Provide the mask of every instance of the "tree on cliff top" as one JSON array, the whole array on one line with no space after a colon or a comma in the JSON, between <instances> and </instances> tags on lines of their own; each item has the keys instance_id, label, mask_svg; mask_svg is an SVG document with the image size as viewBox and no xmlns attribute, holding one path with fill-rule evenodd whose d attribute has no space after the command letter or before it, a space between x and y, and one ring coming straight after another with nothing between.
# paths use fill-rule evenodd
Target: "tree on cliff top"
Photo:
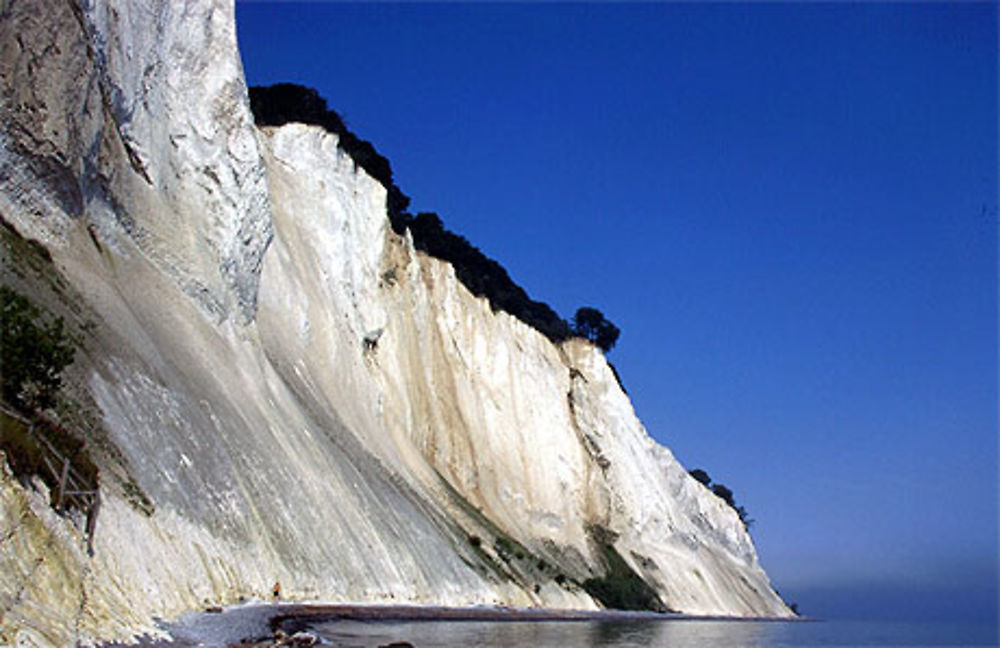
<instances>
[{"instance_id":1,"label":"tree on cliff top","mask_svg":"<svg viewBox=\"0 0 1000 648\"><path fill-rule=\"evenodd\" d=\"M372 143L359 137L349 129L339 114L328 106L326 101L315 89L293 83L281 83L268 86L253 86L248 89L251 109L257 126L280 126L290 122L317 125L338 136L340 148L347 152L354 162L385 187L387 191L387 207L391 218L407 210L410 200L394 182L392 169L389 160L377 152Z\"/></svg>"},{"instance_id":2,"label":"tree on cliff top","mask_svg":"<svg viewBox=\"0 0 1000 648\"><path fill-rule=\"evenodd\" d=\"M458 279L475 295L487 297L493 310L503 310L531 326L554 342L559 343L573 336L587 338L606 353L614 347L621 331L598 310L590 307L579 308L571 326L548 305L531 299L523 288L514 282L500 264L487 256L463 237L447 229L438 214L423 211L415 216L407 211L410 200L395 183L390 163L372 144L351 132L339 114L328 107L326 100L314 89L292 83L281 83L265 87L256 86L248 88L251 108L257 126L278 126L292 122L318 125L338 136L340 147L363 169L387 189L386 208L391 227L398 235L410 230L416 249L453 264Z\"/></svg>"},{"instance_id":3,"label":"tree on cliff top","mask_svg":"<svg viewBox=\"0 0 1000 648\"><path fill-rule=\"evenodd\" d=\"M725 485L718 483L713 483L707 472L699 468L689 470L690 476L707 488L716 496L721 499L735 511L746 528L749 529L754 522L745 507L736 503L733 491Z\"/></svg>"},{"instance_id":4,"label":"tree on cliff top","mask_svg":"<svg viewBox=\"0 0 1000 648\"><path fill-rule=\"evenodd\" d=\"M710 487L711 479L707 472L702 469L694 469L689 471L689 473L693 478L706 487Z\"/></svg>"},{"instance_id":5,"label":"tree on cliff top","mask_svg":"<svg viewBox=\"0 0 1000 648\"><path fill-rule=\"evenodd\" d=\"M615 345L620 334L620 329L611 322L597 309L590 307L580 307L571 321L571 328L574 335L590 340L605 352L610 351Z\"/></svg>"}]
</instances>

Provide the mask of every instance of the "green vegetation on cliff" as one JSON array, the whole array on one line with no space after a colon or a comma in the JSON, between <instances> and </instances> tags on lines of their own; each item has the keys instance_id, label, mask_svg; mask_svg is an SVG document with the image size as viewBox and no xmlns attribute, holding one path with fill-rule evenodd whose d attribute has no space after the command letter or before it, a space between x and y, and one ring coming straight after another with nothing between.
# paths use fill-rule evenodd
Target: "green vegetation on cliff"
<instances>
[{"instance_id":1,"label":"green vegetation on cliff","mask_svg":"<svg viewBox=\"0 0 1000 648\"><path fill-rule=\"evenodd\" d=\"M689 470L689 474L697 481L703 485L732 508L736 512L744 526L748 530L754 521L749 515L748 511L741 505L736 503L734 494L732 490L726 486L720 483L713 483L708 473L702 469L698 468Z\"/></svg>"},{"instance_id":2,"label":"green vegetation on cliff","mask_svg":"<svg viewBox=\"0 0 1000 648\"><path fill-rule=\"evenodd\" d=\"M4 400L25 410L44 409L54 405L56 392L62 383L61 371L73 361L75 349L61 318L48 317L36 303L3 284L0 288L0 384Z\"/></svg>"},{"instance_id":3,"label":"green vegetation on cliff","mask_svg":"<svg viewBox=\"0 0 1000 648\"><path fill-rule=\"evenodd\" d=\"M591 527L590 532L593 540L599 549L605 568L604 576L587 579L583 584L583 588L596 600L609 609L636 610L646 610L660 612L670 611L652 587L630 566L614 547L615 535L608 530L600 527Z\"/></svg>"}]
</instances>

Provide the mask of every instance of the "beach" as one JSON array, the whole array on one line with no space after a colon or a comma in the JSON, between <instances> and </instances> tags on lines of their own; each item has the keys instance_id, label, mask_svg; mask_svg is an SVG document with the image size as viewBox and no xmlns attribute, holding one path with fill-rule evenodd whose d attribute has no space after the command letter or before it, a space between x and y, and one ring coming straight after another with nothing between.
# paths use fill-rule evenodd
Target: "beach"
<instances>
[{"instance_id":1,"label":"beach","mask_svg":"<svg viewBox=\"0 0 1000 648\"><path fill-rule=\"evenodd\" d=\"M552 623L613 622L713 621L742 622L779 621L771 618L725 617L617 610L564 610L494 606L446 607L415 605L383 605L331 603L272 603L254 602L223 608L214 608L188 613L176 620L160 622L160 628L166 636L141 638L132 644L105 644L108 648L130 646L145 648L185 648L197 646L226 646L259 647L275 645L275 637L310 631L314 627L340 622L359 622L369 624L411 622L445 623L460 622L548 622ZM406 642L407 637L399 637L398 641Z\"/></svg>"}]
</instances>

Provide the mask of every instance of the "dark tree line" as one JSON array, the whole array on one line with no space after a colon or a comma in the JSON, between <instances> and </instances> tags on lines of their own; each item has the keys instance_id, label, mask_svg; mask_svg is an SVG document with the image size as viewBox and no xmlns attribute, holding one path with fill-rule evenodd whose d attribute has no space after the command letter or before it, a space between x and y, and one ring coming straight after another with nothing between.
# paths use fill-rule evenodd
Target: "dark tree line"
<instances>
[{"instance_id":1,"label":"dark tree line","mask_svg":"<svg viewBox=\"0 0 1000 648\"><path fill-rule=\"evenodd\" d=\"M488 257L464 237L446 229L438 214L424 212L413 216L407 213L399 214L393 222L393 228L398 234L409 228L416 248L434 257L450 262L455 269L457 277L474 295L486 297L494 310L502 310L511 314L534 328L553 341L559 342L567 339L572 335L568 325L548 304L530 299L526 292L510 278L506 270L496 261Z\"/></svg>"},{"instance_id":2,"label":"dark tree line","mask_svg":"<svg viewBox=\"0 0 1000 648\"><path fill-rule=\"evenodd\" d=\"M614 346L620 334L620 330L613 323L606 319L601 311L591 307L581 307L577 311L571 323L571 329L574 335L590 340L605 352L610 351Z\"/></svg>"},{"instance_id":3,"label":"dark tree line","mask_svg":"<svg viewBox=\"0 0 1000 648\"><path fill-rule=\"evenodd\" d=\"M750 527L754 521L743 506L736 503L733 491L721 483L713 483L707 472L701 469L695 469L689 470L689 474L696 480L703 485L737 512L739 518L746 528Z\"/></svg>"},{"instance_id":4,"label":"dark tree line","mask_svg":"<svg viewBox=\"0 0 1000 648\"><path fill-rule=\"evenodd\" d=\"M561 342L571 337L581 337L589 340L606 352L613 348L620 331L598 311L589 307L579 309L571 324L560 317L548 304L531 299L523 288L516 284L498 262L488 257L464 237L447 229L438 215L431 212L412 214L406 211L411 201L395 183L390 163L366 140L362 140L349 130L343 120L314 89L295 84L284 83L265 87L250 87L249 92L251 109L258 126L278 126L291 122L318 125L339 137L339 145L357 164L387 189L387 214L394 232L401 235L409 228L417 249L452 264L458 278L474 295L487 298L493 309L507 312L540 332L554 342Z\"/></svg>"},{"instance_id":5,"label":"dark tree line","mask_svg":"<svg viewBox=\"0 0 1000 648\"><path fill-rule=\"evenodd\" d=\"M410 200L394 182L390 162L376 150L372 143L360 138L350 131L338 113L328 107L325 99L321 97L315 89L291 83L281 83L265 87L257 86L249 88L250 106L257 126L278 126L293 122L317 125L338 136L340 148L346 152L358 166L384 186L388 192L387 209L390 214L403 212L409 206Z\"/></svg>"}]
</instances>

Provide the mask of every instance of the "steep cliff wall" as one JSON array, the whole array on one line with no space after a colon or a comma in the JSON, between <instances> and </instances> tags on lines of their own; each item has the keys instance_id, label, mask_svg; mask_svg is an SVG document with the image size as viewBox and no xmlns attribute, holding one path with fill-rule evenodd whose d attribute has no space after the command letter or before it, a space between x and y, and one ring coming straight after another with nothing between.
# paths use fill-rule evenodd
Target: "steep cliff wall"
<instances>
[{"instance_id":1,"label":"steep cliff wall","mask_svg":"<svg viewBox=\"0 0 1000 648\"><path fill-rule=\"evenodd\" d=\"M157 631L153 621L211 604L266 597L277 580L289 599L596 608L583 584L603 576L616 555L653 588L663 606L685 612L746 615L788 615L756 561L753 545L733 511L687 475L671 454L648 438L600 352L578 339L559 346L465 290L449 265L422 255L387 226L384 188L355 167L330 133L303 124L257 130L251 120L236 45L231 1L7 1L0 9L0 215L6 225L3 281L69 320L82 342L62 398L81 414L74 420L63 407L56 415L85 439L100 470L102 503L90 556L79 517L57 515L44 494L0 472L0 641L57 645ZM28 263L20 239L38 240L46 250Z\"/></svg>"}]
</instances>

